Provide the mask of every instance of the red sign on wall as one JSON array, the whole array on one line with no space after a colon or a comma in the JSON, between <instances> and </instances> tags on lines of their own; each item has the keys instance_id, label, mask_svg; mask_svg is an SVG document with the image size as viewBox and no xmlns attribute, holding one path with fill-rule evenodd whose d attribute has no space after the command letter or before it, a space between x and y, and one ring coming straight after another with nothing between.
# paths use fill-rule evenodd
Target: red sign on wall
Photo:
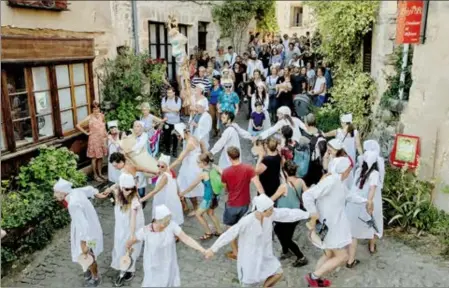
<instances>
[{"instance_id":1,"label":"red sign on wall","mask_svg":"<svg viewBox=\"0 0 449 288\"><path fill-rule=\"evenodd\" d=\"M420 36L422 20L424 1L411 1L399 0L398 3L397 31L396 32L396 42L399 44L411 44L420 43Z\"/></svg>"}]
</instances>

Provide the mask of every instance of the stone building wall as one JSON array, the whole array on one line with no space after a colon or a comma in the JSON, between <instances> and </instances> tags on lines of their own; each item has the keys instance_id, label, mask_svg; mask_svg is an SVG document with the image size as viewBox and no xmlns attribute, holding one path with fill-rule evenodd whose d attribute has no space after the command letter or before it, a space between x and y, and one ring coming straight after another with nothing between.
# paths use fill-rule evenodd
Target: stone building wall
<instances>
[{"instance_id":1,"label":"stone building wall","mask_svg":"<svg viewBox=\"0 0 449 288\"><path fill-rule=\"evenodd\" d=\"M302 4L303 1L276 1L276 14L277 20L281 34L287 34L291 37L293 33L297 33L298 37L306 34L306 31L310 31L311 35L313 35L313 32L316 26L316 24L311 8L307 6ZM292 24L293 11L293 7L303 7L302 25L298 27L294 27Z\"/></svg>"},{"instance_id":2,"label":"stone building wall","mask_svg":"<svg viewBox=\"0 0 449 288\"><path fill-rule=\"evenodd\" d=\"M427 180L435 180L437 185L435 190L434 199L435 205L449 212L449 194L443 192L449 184L449 101L448 93L449 89L449 75L446 70L449 63L449 37L445 36L449 30L449 24L446 19L449 15L449 2L430 1L428 14L425 44L414 45L412 72L413 85L410 90L409 99L401 115L400 122L393 126L387 124L388 116L388 111L380 111L379 106L375 106L375 113L380 116L373 132L373 137L380 140L383 150L384 156L388 156L391 150L392 142L396 133L403 133L419 136L421 141L421 160L418 172L420 177ZM386 78L394 72L390 57L396 45L395 41L397 2L382 1L379 12L378 21L374 28L371 73L377 84L378 94L377 104L388 85Z\"/></svg>"}]
</instances>

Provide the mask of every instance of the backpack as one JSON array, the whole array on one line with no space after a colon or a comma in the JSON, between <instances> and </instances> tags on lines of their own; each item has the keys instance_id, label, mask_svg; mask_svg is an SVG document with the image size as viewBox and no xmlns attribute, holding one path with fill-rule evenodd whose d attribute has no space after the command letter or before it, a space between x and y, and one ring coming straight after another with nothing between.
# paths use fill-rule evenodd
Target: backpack
<instances>
[{"instance_id":1,"label":"backpack","mask_svg":"<svg viewBox=\"0 0 449 288\"><path fill-rule=\"evenodd\" d=\"M222 192L224 188L224 185L221 180L221 176L219 172L215 169L211 169L209 172L209 177L211 184L213 192L216 195L220 195Z\"/></svg>"},{"instance_id":2,"label":"backpack","mask_svg":"<svg viewBox=\"0 0 449 288\"><path fill-rule=\"evenodd\" d=\"M309 146L311 146L309 148L311 152L311 156L310 161L312 162L319 163L321 166L323 157L326 152L327 148L327 142L321 132L320 132L316 135L311 135Z\"/></svg>"},{"instance_id":3,"label":"backpack","mask_svg":"<svg viewBox=\"0 0 449 288\"><path fill-rule=\"evenodd\" d=\"M293 147L293 161L298 167L296 176L300 178L303 178L307 173L309 168L310 156L310 150L308 145L300 145L299 143L295 143L297 144Z\"/></svg>"}]
</instances>

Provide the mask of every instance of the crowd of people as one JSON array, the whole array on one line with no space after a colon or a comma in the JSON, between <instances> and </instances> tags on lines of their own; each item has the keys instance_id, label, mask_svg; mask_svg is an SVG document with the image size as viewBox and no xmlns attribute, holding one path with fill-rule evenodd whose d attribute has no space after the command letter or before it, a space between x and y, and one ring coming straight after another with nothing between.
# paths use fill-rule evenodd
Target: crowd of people
<instances>
[{"instance_id":1,"label":"crowd of people","mask_svg":"<svg viewBox=\"0 0 449 288\"><path fill-rule=\"evenodd\" d=\"M230 46L227 53L211 57L204 53L199 59L192 57L191 100L186 108L174 88L168 86L162 101L160 118L152 115L148 104L142 104L142 117L134 122L131 136L118 131L118 121L108 121L108 176L113 185L101 192L90 186L74 189L69 181L61 179L54 186L55 197L66 205L72 218L71 243L72 260L83 266L87 286L94 287L101 283L96 260L103 250L103 235L99 219L89 198L111 198L114 204L115 225L111 267L117 271L116 287L133 279L137 260L144 242L143 262L144 276L142 287L168 287L181 285L175 244L179 241L203 254L208 260L224 246L230 244L226 257L236 261L239 280L242 285L261 285L272 288L282 277L281 261L294 256L293 267L302 267L309 262L292 237L301 220L306 220L310 242L324 252L313 271L304 276L310 287L329 287L332 282L324 277L342 265L352 270L359 262L356 257L357 239L369 239L369 252L376 253L376 238L382 237L383 223L381 193L385 170L378 143L373 140L362 141L349 113L341 116L341 127L333 131L320 131L316 126L316 117L301 105L311 102L319 106L326 101L331 74L323 61L316 71L312 68L316 65L308 44L284 36L283 40L276 38L268 44L261 45L255 36L248 51L240 58ZM104 118L95 103L89 120L89 153L98 153L97 159L105 153L101 141L107 130L99 124ZM187 217L195 217L205 233L196 240L184 233L181 227ZM240 127L234 120L241 112L246 97L251 114L248 127ZM257 163L243 163L240 141L253 143L252 151ZM153 137L161 132L165 150L156 160L150 149ZM215 213L223 194L227 194L222 221L225 229ZM273 232L283 248L278 260L273 251ZM204 241L218 236L213 246L205 248L197 241ZM150 199L152 203L151 216L142 209ZM133 147L124 147L123 139L133 139ZM251 199L250 184L255 186L258 195ZM142 163L143 156L151 155L151 161ZM184 113L189 119L185 124L180 116ZM213 146L209 144L211 137L217 137ZM101 178L101 169L96 169L96 177ZM220 153L218 163L214 164L215 155ZM178 143L183 147L179 154Z\"/></svg>"}]
</instances>

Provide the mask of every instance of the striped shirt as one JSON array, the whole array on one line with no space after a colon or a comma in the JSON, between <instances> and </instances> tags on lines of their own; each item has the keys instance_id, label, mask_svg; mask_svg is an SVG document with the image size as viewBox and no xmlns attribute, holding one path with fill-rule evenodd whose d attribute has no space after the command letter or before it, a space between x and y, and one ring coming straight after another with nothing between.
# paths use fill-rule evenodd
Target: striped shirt
<instances>
[{"instance_id":1,"label":"striped shirt","mask_svg":"<svg viewBox=\"0 0 449 288\"><path fill-rule=\"evenodd\" d=\"M197 76L196 76L191 80L191 84L193 88L194 87L198 84L200 84L204 85L205 89L205 91L210 91L210 90L212 86L211 82L208 77L205 77L201 78Z\"/></svg>"}]
</instances>

